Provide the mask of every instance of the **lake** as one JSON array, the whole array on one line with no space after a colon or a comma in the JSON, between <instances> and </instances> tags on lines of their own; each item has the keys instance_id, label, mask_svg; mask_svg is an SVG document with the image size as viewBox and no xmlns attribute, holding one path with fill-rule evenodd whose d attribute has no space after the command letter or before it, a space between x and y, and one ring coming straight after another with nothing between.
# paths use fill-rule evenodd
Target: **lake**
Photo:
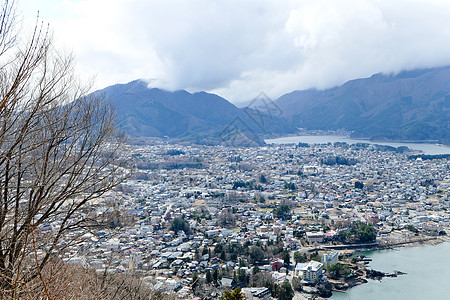
<instances>
[{"instance_id":1,"label":"lake","mask_svg":"<svg viewBox=\"0 0 450 300\"><path fill-rule=\"evenodd\" d=\"M426 143L412 143L400 142L372 141L361 139L352 139L347 136L329 135L321 135L317 136L305 135L303 136L294 136L284 137L273 139L267 139L264 141L268 144L289 144L293 143L296 144L300 142L311 144L322 144L340 142L345 142L349 144L362 143L368 143L373 144L386 145L396 147L405 146L413 150L417 150L421 151L425 154L435 155L438 154L450 154L450 147L445 145Z\"/></svg>"},{"instance_id":2,"label":"lake","mask_svg":"<svg viewBox=\"0 0 450 300\"><path fill-rule=\"evenodd\" d=\"M361 299L368 300L389 300L406 299L410 300L429 299L450 299L450 285L449 281L450 277L450 243L444 243L434 246L427 245L418 247L402 248L391 250L384 250L362 253L374 260L369 265L370 268L381 271L391 273L395 270L406 272L406 275L400 275L395 278L384 278L380 281L369 280L368 283L354 287L343 293L338 292L334 292L330 299L340 300L345 299L357 300Z\"/></svg>"}]
</instances>

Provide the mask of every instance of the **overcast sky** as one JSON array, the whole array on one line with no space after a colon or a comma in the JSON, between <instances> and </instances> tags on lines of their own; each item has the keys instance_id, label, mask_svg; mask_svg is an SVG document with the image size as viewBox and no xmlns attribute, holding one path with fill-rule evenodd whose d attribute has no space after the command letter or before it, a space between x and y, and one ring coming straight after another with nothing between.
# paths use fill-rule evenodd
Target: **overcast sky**
<instances>
[{"instance_id":1,"label":"overcast sky","mask_svg":"<svg viewBox=\"0 0 450 300\"><path fill-rule=\"evenodd\" d=\"M377 72L394 73L404 69L450 65L450 0L303 0L291 1L269 0L26 0L17 0L26 22L35 18L38 9L42 20L49 23L59 44L75 53L80 73L96 75L96 89L117 83L124 83L140 78L149 79L150 86L171 89L203 90L216 93L233 102L238 102L252 99L262 91L274 98L297 89L317 88L321 89L339 85L350 79L369 76Z\"/></svg>"}]
</instances>

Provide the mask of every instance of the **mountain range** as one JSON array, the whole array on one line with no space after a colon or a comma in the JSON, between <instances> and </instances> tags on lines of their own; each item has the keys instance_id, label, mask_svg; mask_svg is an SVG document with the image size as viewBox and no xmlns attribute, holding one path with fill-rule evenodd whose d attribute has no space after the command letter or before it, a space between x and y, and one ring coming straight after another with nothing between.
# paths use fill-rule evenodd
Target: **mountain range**
<instances>
[{"instance_id":1,"label":"mountain range","mask_svg":"<svg viewBox=\"0 0 450 300\"><path fill-rule=\"evenodd\" d=\"M352 132L352 136L380 140L435 141L450 145L450 67L443 67L408 71L393 75L385 74L376 74L368 78L352 80L332 89L294 91L284 95L273 102L262 93L247 107L239 108L220 96L204 92L190 93L184 90L172 92L156 88L149 88L146 82L139 79L126 84L117 84L95 92L104 96L116 106L118 126L134 137L163 137L203 144L221 144L260 145L264 143L260 136L291 134L302 128L310 130L334 130L341 129Z\"/></svg>"},{"instance_id":2,"label":"mountain range","mask_svg":"<svg viewBox=\"0 0 450 300\"><path fill-rule=\"evenodd\" d=\"M223 98L216 95L204 92L190 93L183 90L173 92L155 88L148 88L147 83L141 80L136 80L126 84L117 84L95 92L95 94L104 96L115 105L117 113L117 126L133 137L166 137L183 141L189 141L202 144L225 144L229 142L244 145L259 145L264 144L261 134L277 134L294 133L295 129L287 120L275 115L261 114L250 107L238 108Z\"/></svg>"},{"instance_id":3,"label":"mountain range","mask_svg":"<svg viewBox=\"0 0 450 300\"><path fill-rule=\"evenodd\" d=\"M280 97L276 102L283 111L284 115L293 126L302 128L327 130L344 129L353 132L352 136L374 139L421 141L432 140L450 144L450 67L417 70L402 72L396 75L375 74L369 78L352 80L347 82L341 86L321 91L317 90L295 91Z\"/></svg>"}]
</instances>

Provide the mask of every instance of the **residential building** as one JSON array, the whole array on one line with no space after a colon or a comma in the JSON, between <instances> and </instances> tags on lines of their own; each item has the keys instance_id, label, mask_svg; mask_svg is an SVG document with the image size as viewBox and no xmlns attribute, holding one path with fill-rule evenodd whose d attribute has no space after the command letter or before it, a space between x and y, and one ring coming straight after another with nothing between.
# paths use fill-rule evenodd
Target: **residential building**
<instances>
[{"instance_id":1,"label":"residential building","mask_svg":"<svg viewBox=\"0 0 450 300\"><path fill-rule=\"evenodd\" d=\"M306 232L306 236L307 240L309 243L313 243L317 242L318 243L322 243L324 239L324 233L322 232Z\"/></svg>"},{"instance_id":2,"label":"residential building","mask_svg":"<svg viewBox=\"0 0 450 300\"><path fill-rule=\"evenodd\" d=\"M271 293L269 289L264 287L254 288L255 287L251 288L243 288L242 291L246 299L250 300L257 299L270 299Z\"/></svg>"},{"instance_id":3,"label":"residential building","mask_svg":"<svg viewBox=\"0 0 450 300\"><path fill-rule=\"evenodd\" d=\"M331 266L337 263L338 261L339 252L335 251L331 251L327 252L323 255L321 260L325 269L326 269L330 266Z\"/></svg>"},{"instance_id":4,"label":"residential building","mask_svg":"<svg viewBox=\"0 0 450 300\"><path fill-rule=\"evenodd\" d=\"M296 271L297 275L301 277L303 281L310 282L314 282L315 280L319 280L323 273L323 264L319 262L314 261L310 261L310 262L303 264L297 264Z\"/></svg>"}]
</instances>

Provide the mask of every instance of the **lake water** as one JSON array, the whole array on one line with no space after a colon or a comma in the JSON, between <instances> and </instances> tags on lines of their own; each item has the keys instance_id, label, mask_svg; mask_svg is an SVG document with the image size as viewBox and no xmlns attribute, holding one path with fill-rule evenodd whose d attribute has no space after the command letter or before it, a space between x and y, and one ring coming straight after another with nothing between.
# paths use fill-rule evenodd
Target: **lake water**
<instances>
[{"instance_id":1,"label":"lake water","mask_svg":"<svg viewBox=\"0 0 450 300\"><path fill-rule=\"evenodd\" d=\"M314 136L310 136L306 135L304 136L294 136L284 137L273 139L267 139L264 141L268 144L287 144L294 143L296 144L300 142L311 144L322 144L340 142L345 142L349 144L362 143L368 143L373 144L386 145L396 147L405 146L413 150L417 150L421 151L425 154L435 155L438 154L450 154L450 147L445 145L425 143L412 143L400 142L372 141L361 139L353 139L346 136L330 135ZM449 297L450 300L450 294Z\"/></svg>"},{"instance_id":2,"label":"lake water","mask_svg":"<svg viewBox=\"0 0 450 300\"><path fill-rule=\"evenodd\" d=\"M395 278L384 278L380 281L369 280L369 282L350 289L345 293L334 292L331 299L341 300L344 299L358 300L362 299L367 300L391 300L406 299L410 300L437 299L450 299L450 243L444 243L434 246L425 246L406 248L401 248L394 250L383 250L364 253L374 260L369 265L370 268L381 271L391 273L395 270L406 272L406 275L401 275Z\"/></svg>"}]
</instances>

